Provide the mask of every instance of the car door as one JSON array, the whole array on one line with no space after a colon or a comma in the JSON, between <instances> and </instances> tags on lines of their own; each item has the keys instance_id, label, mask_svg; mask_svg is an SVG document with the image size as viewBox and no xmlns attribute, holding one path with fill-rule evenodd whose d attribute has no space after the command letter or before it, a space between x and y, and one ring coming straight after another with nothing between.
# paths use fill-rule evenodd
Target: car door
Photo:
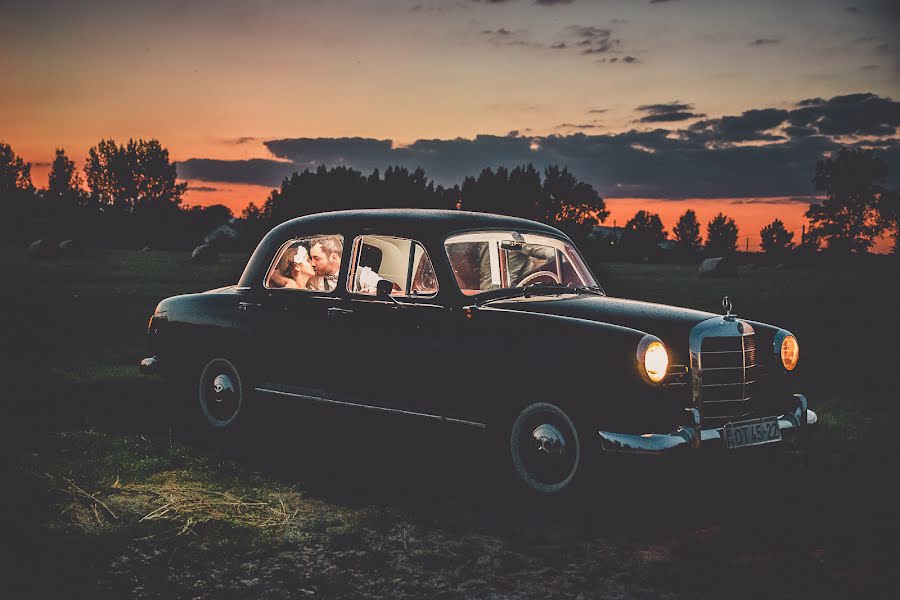
<instances>
[{"instance_id":1,"label":"car door","mask_svg":"<svg viewBox=\"0 0 900 600\"><path fill-rule=\"evenodd\" d=\"M323 238L344 240L341 235L295 237L286 241L278 251L261 289L252 302L244 302L242 318L252 324L253 337L252 350L258 368L257 387L276 393L321 396L334 389L334 380L340 375L337 362L340 343L334 332L334 321L344 313L343 304L347 301L339 295L339 287L329 290L318 289L324 278L312 274L304 286L289 287L277 285L273 277L281 265L290 264L282 258L293 248L304 248L307 259L310 245ZM343 265L339 257L338 264Z\"/></svg>"},{"instance_id":2,"label":"car door","mask_svg":"<svg viewBox=\"0 0 900 600\"><path fill-rule=\"evenodd\" d=\"M347 308L350 312L342 322L346 374L340 378L341 394L368 405L431 416L441 416L446 406L442 405L435 375L435 357L439 350L444 330L449 326L447 309L437 301L438 290L433 264L422 244L414 240L391 236L367 235L357 237L354 243L347 289L349 296ZM395 289L390 299L378 297L374 290L379 279L391 280Z\"/></svg>"}]
</instances>

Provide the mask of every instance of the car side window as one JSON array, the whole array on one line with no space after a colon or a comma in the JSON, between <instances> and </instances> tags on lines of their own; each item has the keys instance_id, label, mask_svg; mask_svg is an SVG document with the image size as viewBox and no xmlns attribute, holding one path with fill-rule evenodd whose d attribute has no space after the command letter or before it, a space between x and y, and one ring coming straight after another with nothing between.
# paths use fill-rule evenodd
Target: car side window
<instances>
[{"instance_id":1,"label":"car side window","mask_svg":"<svg viewBox=\"0 0 900 600\"><path fill-rule=\"evenodd\" d=\"M301 291L310 291L331 292L335 290L343 252L343 237L339 235L313 235L293 238L281 246L275 256L267 273L264 286L269 289L285 288Z\"/></svg>"},{"instance_id":2,"label":"car side window","mask_svg":"<svg viewBox=\"0 0 900 600\"><path fill-rule=\"evenodd\" d=\"M371 295L375 295L378 282L382 280L389 280L393 285L393 295L404 297L433 297L438 291L437 277L431 260L422 244L413 240L391 236L367 235L358 237L354 242L354 252L350 275L348 279L348 290L353 293Z\"/></svg>"}]
</instances>

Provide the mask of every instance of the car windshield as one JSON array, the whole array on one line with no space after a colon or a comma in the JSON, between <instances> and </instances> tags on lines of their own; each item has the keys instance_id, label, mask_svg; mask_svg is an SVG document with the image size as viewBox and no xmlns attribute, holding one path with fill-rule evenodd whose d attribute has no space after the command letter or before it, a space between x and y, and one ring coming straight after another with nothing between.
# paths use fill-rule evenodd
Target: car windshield
<instances>
[{"instance_id":1,"label":"car windshield","mask_svg":"<svg viewBox=\"0 0 900 600\"><path fill-rule=\"evenodd\" d=\"M475 295L493 290L546 286L563 286L575 288L598 287L596 282L574 247L565 241L544 235L514 232L487 231L463 233L449 237L444 244L459 288L466 295Z\"/></svg>"}]
</instances>

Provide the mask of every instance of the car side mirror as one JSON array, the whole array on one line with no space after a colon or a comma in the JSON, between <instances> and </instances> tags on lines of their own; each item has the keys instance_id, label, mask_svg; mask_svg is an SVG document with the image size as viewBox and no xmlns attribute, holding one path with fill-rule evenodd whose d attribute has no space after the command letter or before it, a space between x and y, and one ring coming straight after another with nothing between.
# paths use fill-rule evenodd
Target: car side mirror
<instances>
[{"instance_id":1,"label":"car side mirror","mask_svg":"<svg viewBox=\"0 0 900 600\"><path fill-rule=\"evenodd\" d=\"M393 290L393 284L390 280L386 279L381 279L377 281L376 288L376 295L381 299L389 299L390 295Z\"/></svg>"},{"instance_id":2,"label":"car side mirror","mask_svg":"<svg viewBox=\"0 0 900 600\"><path fill-rule=\"evenodd\" d=\"M390 294L394 290L394 286L393 282L387 279L380 279L376 285L376 297L380 299L392 302L398 307L402 305Z\"/></svg>"}]
</instances>

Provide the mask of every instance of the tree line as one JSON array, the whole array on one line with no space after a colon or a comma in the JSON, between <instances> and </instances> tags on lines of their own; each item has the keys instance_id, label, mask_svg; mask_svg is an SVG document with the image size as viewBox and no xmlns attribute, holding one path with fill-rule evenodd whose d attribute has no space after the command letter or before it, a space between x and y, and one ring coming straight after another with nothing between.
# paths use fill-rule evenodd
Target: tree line
<instances>
[{"instance_id":1,"label":"tree line","mask_svg":"<svg viewBox=\"0 0 900 600\"><path fill-rule=\"evenodd\" d=\"M640 210L619 229L597 228L609 215L605 201L591 185L580 180L566 168L552 165L540 171L530 164L512 168L487 168L451 187L436 185L421 168L390 167L367 174L345 166L293 172L260 206L250 203L237 219L226 206L188 207L182 201L188 185L177 181L176 166L158 140L131 140L122 145L109 138L90 148L82 174L61 148L56 151L46 188L36 189L31 180L30 166L6 144L0 142L0 201L5 209L2 230L4 241L21 242L41 237L55 241L74 238L89 246L183 248L196 246L212 228L227 222L240 232L243 246L250 248L274 225L294 217L326 211L359 208L425 208L456 209L512 215L552 224L568 234L595 258L656 258L664 247L683 260L737 253L739 229L734 220L721 212L705 225L705 241L701 241L701 225L692 209L680 216L669 237L658 214ZM760 231L762 252L776 259L785 259L796 251L815 252L821 248L835 254L865 254L882 234L891 233L897 242L899 194L884 188L888 166L871 150L846 148L817 163L812 188L825 194L824 200L808 207L809 230L799 242L777 217Z\"/></svg>"}]
</instances>

